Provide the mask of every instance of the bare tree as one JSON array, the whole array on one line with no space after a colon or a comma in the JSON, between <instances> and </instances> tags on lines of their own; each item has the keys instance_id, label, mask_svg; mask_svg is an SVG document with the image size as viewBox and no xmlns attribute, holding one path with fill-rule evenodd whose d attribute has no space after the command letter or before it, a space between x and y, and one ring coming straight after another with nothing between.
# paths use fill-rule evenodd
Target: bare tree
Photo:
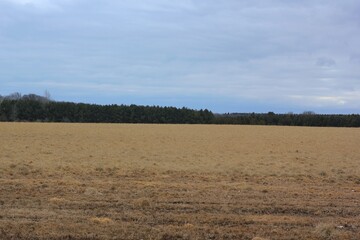
<instances>
[{"instance_id":1,"label":"bare tree","mask_svg":"<svg viewBox=\"0 0 360 240\"><path fill-rule=\"evenodd\" d=\"M301 114L306 115L314 115L317 114L313 111L305 111Z\"/></svg>"},{"instance_id":2,"label":"bare tree","mask_svg":"<svg viewBox=\"0 0 360 240\"><path fill-rule=\"evenodd\" d=\"M44 92L44 96L47 101L51 101L51 96L50 92L46 89Z\"/></svg>"},{"instance_id":3,"label":"bare tree","mask_svg":"<svg viewBox=\"0 0 360 240\"><path fill-rule=\"evenodd\" d=\"M22 97L21 93L17 92L13 93L5 97L5 99L12 100L18 100L22 98Z\"/></svg>"}]
</instances>

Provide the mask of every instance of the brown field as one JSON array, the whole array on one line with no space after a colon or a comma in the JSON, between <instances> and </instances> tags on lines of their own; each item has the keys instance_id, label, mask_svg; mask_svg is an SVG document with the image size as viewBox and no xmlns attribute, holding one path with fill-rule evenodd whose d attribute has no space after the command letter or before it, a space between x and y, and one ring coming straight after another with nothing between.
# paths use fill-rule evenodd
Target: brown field
<instances>
[{"instance_id":1,"label":"brown field","mask_svg":"<svg viewBox=\"0 0 360 240\"><path fill-rule=\"evenodd\" d=\"M150 125L94 124L0 123L0 239L160 239L164 240L197 239L360 239L360 129L285 127L190 125Z\"/></svg>"}]
</instances>

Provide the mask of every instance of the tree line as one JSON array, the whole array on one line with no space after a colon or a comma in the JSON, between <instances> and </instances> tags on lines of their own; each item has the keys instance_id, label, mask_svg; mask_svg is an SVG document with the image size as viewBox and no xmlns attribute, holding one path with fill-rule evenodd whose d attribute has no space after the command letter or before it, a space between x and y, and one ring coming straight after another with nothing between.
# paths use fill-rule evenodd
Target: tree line
<instances>
[{"instance_id":1,"label":"tree line","mask_svg":"<svg viewBox=\"0 0 360 240\"><path fill-rule=\"evenodd\" d=\"M291 113L285 114L277 114L270 112L266 114L262 113L257 113L229 114L225 114L217 115L213 121L213 123L218 124L229 124L252 125L271 125L294 126L305 126L328 127L360 127L360 115L358 114L340 115L342 114L316 114L312 112L305 112L301 114L295 114Z\"/></svg>"},{"instance_id":2,"label":"tree line","mask_svg":"<svg viewBox=\"0 0 360 240\"><path fill-rule=\"evenodd\" d=\"M14 93L8 96L0 96L0 121L13 121L66 122L111 123L162 123L185 124L227 124L250 125L272 125L295 126L313 126L336 127L360 127L360 114L345 115L335 114L316 114L313 112L305 112L301 114L276 114L272 112L266 113L240 113L214 114L208 110L196 110L185 108L150 106L128 105L104 105L54 101L50 99L50 94L46 91L45 96L41 96L33 94L23 95L19 93Z\"/></svg>"},{"instance_id":3,"label":"tree line","mask_svg":"<svg viewBox=\"0 0 360 240\"><path fill-rule=\"evenodd\" d=\"M194 110L183 107L183 108L153 106L123 105L106 105L90 104L67 102L59 102L53 101L48 98L32 94L21 96L21 94L16 93L5 97L0 97L0 121L28 121L51 122L76 122L99 123L167 123L190 124L208 124L212 122L214 117L213 113L207 109L203 110Z\"/></svg>"}]
</instances>

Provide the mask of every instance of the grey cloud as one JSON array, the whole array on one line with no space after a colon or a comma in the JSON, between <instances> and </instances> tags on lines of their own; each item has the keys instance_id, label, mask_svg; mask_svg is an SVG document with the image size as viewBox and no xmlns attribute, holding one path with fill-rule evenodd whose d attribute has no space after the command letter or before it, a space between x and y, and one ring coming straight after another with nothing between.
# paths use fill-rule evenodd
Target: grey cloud
<instances>
[{"instance_id":1,"label":"grey cloud","mask_svg":"<svg viewBox=\"0 0 360 240\"><path fill-rule=\"evenodd\" d=\"M271 101L277 103L290 102L298 108L305 102L318 102L325 106L337 105L335 99L344 99L342 107L360 107L355 94L360 88L359 81L358 56L353 53L360 41L358 14L354 9L359 9L359 1L283 1L279 0L263 1L242 1L232 0L221 2L214 0L187 1L148 0L144 1L86 0L44 0L42 9L39 5L13 4L10 0L0 2L0 73L7 80L0 80L0 89L10 89L11 81L16 81L18 87L25 88L13 90L26 92L32 82L41 82L37 87L49 85L52 89L77 89L93 96L98 84L99 100L105 96L108 88L113 89L114 94L133 89L134 96L153 96L155 100L167 101L167 91L185 101L184 92L189 89L190 99L199 95L213 99L225 98L237 102L248 100L249 104L254 100L265 103ZM51 84L62 81L63 85Z\"/></svg>"},{"instance_id":2,"label":"grey cloud","mask_svg":"<svg viewBox=\"0 0 360 240\"><path fill-rule=\"evenodd\" d=\"M316 65L322 67L331 67L336 65L335 59L334 61L332 58L322 57L320 58L318 58L316 62Z\"/></svg>"},{"instance_id":3,"label":"grey cloud","mask_svg":"<svg viewBox=\"0 0 360 240\"><path fill-rule=\"evenodd\" d=\"M360 54L351 54L349 58L350 62L353 63L360 64Z\"/></svg>"}]
</instances>

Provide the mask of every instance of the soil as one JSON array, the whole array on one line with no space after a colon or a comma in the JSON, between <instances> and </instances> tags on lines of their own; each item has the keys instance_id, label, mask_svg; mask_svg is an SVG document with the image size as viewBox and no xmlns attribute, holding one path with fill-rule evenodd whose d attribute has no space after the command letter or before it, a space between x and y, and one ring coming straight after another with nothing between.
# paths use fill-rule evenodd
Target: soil
<instances>
[{"instance_id":1,"label":"soil","mask_svg":"<svg viewBox=\"0 0 360 240\"><path fill-rule=\"evenodd\" d=\"M161 239L165 240L192 239L360 239L360 129L350 128L324 128L249 126L107 124L19 123L0 123L0 239Z\"/></svg>"}]
</instances>

